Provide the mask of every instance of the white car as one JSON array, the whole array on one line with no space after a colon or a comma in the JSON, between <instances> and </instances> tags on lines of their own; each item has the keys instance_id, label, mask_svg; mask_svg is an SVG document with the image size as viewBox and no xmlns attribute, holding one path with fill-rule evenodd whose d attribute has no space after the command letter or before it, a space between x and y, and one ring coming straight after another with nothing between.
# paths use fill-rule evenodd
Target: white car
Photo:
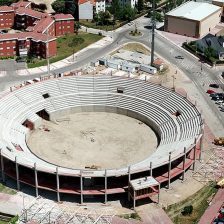
<instances>
[{"instance_id":1,"label":"white car","mask_svg":"<svg viewBox=\"0 0 224 224\"><path fill-rule=\"evenodd\" d=\"M214 103L219 105L223 104L224 101L222 100L218 100Z\"/></svg>"}]
</instances>

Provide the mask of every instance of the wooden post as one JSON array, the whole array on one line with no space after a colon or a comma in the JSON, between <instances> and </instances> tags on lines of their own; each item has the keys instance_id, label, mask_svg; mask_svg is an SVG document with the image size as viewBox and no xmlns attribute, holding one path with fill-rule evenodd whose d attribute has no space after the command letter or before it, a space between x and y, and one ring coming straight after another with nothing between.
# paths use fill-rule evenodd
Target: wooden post
<instances>
[{"instance_id":1,"label":"wooden post","mask_svg":"<svg viewBox=\"0 0 224 224\"><path fill-rule=\"evenodd\" d=\"M57 189L57 201L60 202L60 191L59 193L60 185L60 181L58 171L58 165L56 168L56 175Z\"/></svg>"},{"instance_id":2,"label":"wooden post","mask_svg":"<svg viewBox=\"0 0 224 224\"><path fill-rule=\"evenodd\" d=\"M184 181L185 177L185 170L186 156L186 147L184 147L184 153L183 164L183 168L182 181Z\"/></svg>"},{"instance_id":3,"label":"wooden post","mask_svg":"<svg viewBox=\"0 0 224 224\"><path fill-rule=\"evenodd\" d=\"M38 181L37 170L36 163L34 163L34 168L35 182L35 186L36 196L37 198L39 194L38 191Z\"/></svg>"},{"instance_id":4,"label":"wooden post","mask_svg":"<svg viewBox=\"0 0 224 224\"><path fill-rule=\"evenodd\" d=\"M105 168L105 205L107 202L107 171Z\"/></svg>"},{"instance_id":5,"label":"wooden post","mask_svg":"<svg viewBox=\"0 0 224 224\"><path fill-rule=\"evenodd\" d=\"M83 177L82 170L80 170L80 204L83 204Z\"/></svg>"},{"instance_id":6,"label":"wooden post","mask_svg":"<svg viewBox=\"0 0 224 224\"><path fill-rule=\"evenodd\" d=\"M194 148L194 152L193 159L194 160L193 165L193 172L195 169L196 155L196 150L197 146L196 148L197 143L197 139L195 138L194 144L195 144Z\"/></svg>"},{"instance_id":7,"label":"wooden post","mask_svg":"<svg viewBox=\"0 0 224 224\"><path fill-rule=\"evenodd\" d=\"M131 166L129 166L128 169L128 201L130 201L130 187L131 173Z\"/></svg>"},{"instance_id":8,"label":"wooden post","mask_svg":"<svg viewBox=\"0 0 224 224\"><path fill-rule=\"evenodd\" d=\"M152 162L150 162L150 175L151 177L153 173L152 172Z\"/></svg>"},{"instance_id":9,"label":"wooden post","mask_svg":"<svg viewBox=\"0 0 224 224\"><path fill-rule=\"evenodd\" d=\"M170 178L171 164L171 152L169 152L169 157L168 170L168 189L170 189Z\"/></svg>"},{"instance_id":10,"label":"wooden post","mask_svg":"<svg viewBox=\"0 0 224 224\"><path fill-rule=\"evenodd\" d=\"M17 161L17 157L15 157L15 161L16 171L16 178L17 186L17 190L20 190L20 186L19 177L19 167Z\"/></svg>"},{"instance_id":11,"label":"wooden post","mask_svg":"<svg viewBox=\"0 0 224 224\"><path fill-rule=\"evenodd\" d=\"M5 179L4 166L4 158L2 154L2 149L0 149L1 163L1 171L2 179L3 183L5 183Z\"/></svg>"}]
</instances>

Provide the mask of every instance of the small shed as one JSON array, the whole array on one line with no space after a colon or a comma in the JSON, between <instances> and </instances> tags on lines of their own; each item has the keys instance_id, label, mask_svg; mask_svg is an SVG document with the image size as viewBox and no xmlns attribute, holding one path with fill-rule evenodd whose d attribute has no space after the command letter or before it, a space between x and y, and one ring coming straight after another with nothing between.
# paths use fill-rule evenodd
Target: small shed
<instances>
[{"instance_id":1,"label":"small shed","mask_svg":"<svg viewBox=\"0 0 224 224\"><path fill-rule=\"evenodd\" d=\"M105 58L100 58L99 60L99 64L102 65L106 65L107 59Z\"/></svg>"},{"instance_id":2,"label":"small shed","mask_svg":"<svg viewBox=\"0 0 224 224\"><path fill-rule=\"evenodd\" d=\"M129 195L133 200L133 207L135 210L136 201L144 198L150 197L157 194L158 196L158 203L159 203L160 185L160 184L156 179L151 176L147 176L142 178L131 180L129 182Z\"/></svg>"},{"instance_id":3,"label":"small shed","mask_svg":"<svg viewBox=\"0 0 224 224\"><path fill-rule=\"evenodd\" d=\"M149 65L141 64L140 66L140 70L151 74L156 74L157 73L157 69L156 68Z\"/></svg>"},{"instance_id":4,"label":"small shed","mask_svg":"<svg viewBox=\"0 0 224 224\"><path fill-rule=\"evenodd\" d=\"M153 65L156 69L157 68L160 72L164 67L164 61L162 59L158 58L154 60Z\"/></svg>"}]
</instances>

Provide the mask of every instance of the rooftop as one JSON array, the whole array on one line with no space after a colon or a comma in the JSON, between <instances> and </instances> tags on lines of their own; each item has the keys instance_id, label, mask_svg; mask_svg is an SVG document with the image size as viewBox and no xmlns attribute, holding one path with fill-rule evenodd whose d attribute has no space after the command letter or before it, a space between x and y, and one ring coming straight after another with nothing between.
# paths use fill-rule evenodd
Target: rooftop
<instances>
[{"instance_id":1,"label":"rooftop","mask_svg":"<svg viewBox=\"0 0 224 224\"><path fill-rule=\"evenodd\" d=\"M14 40L12 39L17 40L17 39L19 40L32 39L37 42L40 41L44 42L51 41L57 39L54 37L45 35L45 34L30 32L21 32L23 33L17 33L11 34L7 33L5 34L0 34L0 41L5 40Z\"/></svg>"},{"instance_id":2,"label":"rooftop","mask_svg":"<svg viewBox=\"0 0 224 224\"><path fill-rule=\"evenodd\" d=\"M54 21L51 17L45 17L47 18L43 18L37 22L37 23L33 28L34 31L40 33L44 33L48 27L53 23L51 22L55 22Z\"/></svg>"},{"instance_id":3,"label":"rooftop","mask_svg":"<svg viewBox=\"0 0 224 224\"><path fill-rule=\"evenodd\" d=\"M218 11L219 9L221 12L221 7L211 4L202 2L198 2L190 1L191 2L187 2L176 8L172 10L165 15L167 15L184 18L193 20L200 21L207 17L208 16Z\"/></svg>"},{"instance_id":4,"label":"rooftop","mask_svg":"<svg viewBox=\"0 0 224 224\"><path fill-rule=\"evenodd\" d=\"M27 8L21 8L23 7L19 8L16 10L16 14L21 15L30 15L28 16L34 17L38 19L39 19L49 16L47 15L49 14L40 12Z\"/></svg>"},{"instance_id":5,"label":"rooftop","mask_svg":"<svg viewBox=\"0 0 224 224\"><path fill-rule=\"evenodd\" d=\"M14 3L10 6L13 6L15 8L24 7L22 8L26 8L32 3L28 1L20 1L16 3Z\"/></svg>"},{"instance_id":6,"label":"rooftop","mask_svg":"<svg viewBox=\"0 0 224 224\"><path fill-rule=\"evenodd\" d=\"M9 6L1 6L0 8L0 12L7 12L14 11L13 7Z\"/></svg>"},{"instance_id":7,"label":"rooftop","mask_svg":"<svg viewBox=\"0 0 224 224\"><path fill-rule=\"evenodd\" d=\"M52 17L57 21L58 20L65 20L66 18L66 20L70 19L74 20L74 17L70 14L57 14Z\"/></svg>"}]
</instances>

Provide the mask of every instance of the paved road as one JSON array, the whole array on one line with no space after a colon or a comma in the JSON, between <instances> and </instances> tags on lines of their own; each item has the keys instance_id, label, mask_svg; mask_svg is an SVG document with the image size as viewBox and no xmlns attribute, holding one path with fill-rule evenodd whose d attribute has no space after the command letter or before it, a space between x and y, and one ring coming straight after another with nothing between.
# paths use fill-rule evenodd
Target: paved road
<instances>
[{"instance_id":1,"label":"paved road","mask_svg":"<svg viewBox=\"0 0 224 224\"><path fill-rule=\"evenodd\" d=\"M224 113L219 111L218 109L211 100L209 100L207 95L205 92L203 85L208 84L213 82L220 83L220 81L217 70L201 64L198 59L193 56L176 45L169 41L157 32L155 40L155 49L158 54L163 56L166 60L175 65L187 75L193 82L196 86L201 95L203 96L213 113L217 117L221 124L224 129ZM127 25L119 31L115 33L109 32L113 37L113 42L103 47L99 48L93 48L79 55L76 62L63 67L63 68L53 70L56 73L62 73L67 71L71 71L79 68L89 63L97 58L99 58L107 54L117 48L121 45L129 42L134 41L140 42L150 47L150 43L151 31L149 27L150 21L149 19L143 17L136 20L136 25L139 30L144 34L140 37L132 37L127 34L132 30L133 30L134 26L129 26ZM46 74L46 72L41 72L37 74L29 76L19 76L10 68L10 74L4 77L0 77L0 83L18 81L25 80L41 75ZM175 56L180 55L184 56L184 60L176 59Z\"/></svg>"}]
</instances>

